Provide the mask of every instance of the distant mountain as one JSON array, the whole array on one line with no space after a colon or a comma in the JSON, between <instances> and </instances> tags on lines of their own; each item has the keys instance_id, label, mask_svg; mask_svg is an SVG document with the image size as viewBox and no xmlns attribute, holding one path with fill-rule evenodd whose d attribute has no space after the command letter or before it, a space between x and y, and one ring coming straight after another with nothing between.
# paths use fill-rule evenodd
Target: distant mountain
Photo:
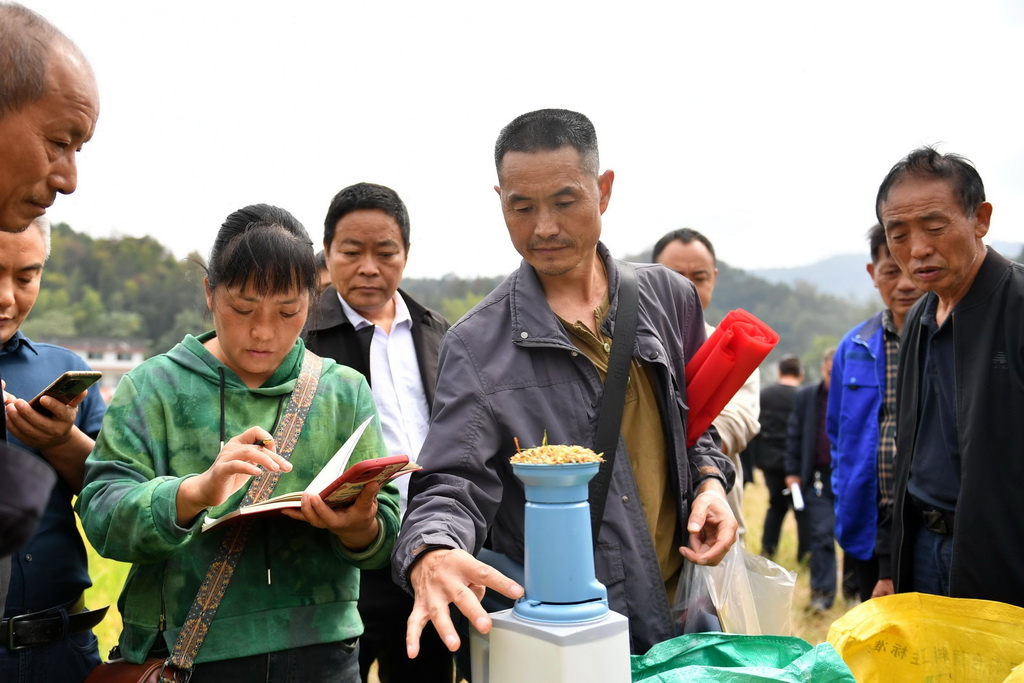
<instances>
[{"instance_id":1,"label":"distant mountain","mask_svg":"<svg viewBox=\"0 0 1024 683\"><path fill-rule=\"evenodd\" d=\"M847 299L857 303L875 300L876 294L872 283L864 268L868 260L866 254L840 254L808 265L788 268L775 268L753 269L747 271L770 282L792 285L802 282L812 285L820 292ZM1020 260L1022 255L1022 242L991 241L991 245L995 250L1009 258Z\"/></svg>"},{"instance_id":2,"label":"distant mountain","mask_svg":"<svg viewBox=\"0 0 1024 683\"><path fill-rule=\"evenodd\" d=\"M874 287L865 269L868 260L865 254L840 254L808 265L786 268L766 268L752 269L747 272L772 282L794 286L799 282L809 284L819 291L856 302L863 302L874 297Z\"/></svg>"}]
</instances>

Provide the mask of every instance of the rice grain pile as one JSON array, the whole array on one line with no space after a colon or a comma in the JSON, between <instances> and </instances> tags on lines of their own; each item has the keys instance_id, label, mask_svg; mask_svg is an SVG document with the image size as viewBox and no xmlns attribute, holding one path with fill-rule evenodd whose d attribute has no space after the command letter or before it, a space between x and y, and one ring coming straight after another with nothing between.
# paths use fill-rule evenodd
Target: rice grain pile
<instances>
[{"instance_id":1,"label":"rice grain pile","mask_svg":"<svg viewBox=\"0 0 1024 683\"><path fill-rule=\"evenodd\" d=\"M600 454L594 453L591 449L576 445L553 445L545 444L540 446L519 451L510 459L512 463L523 464L543 464L550 465L587 463L604 461Z\"/></svg>"}]
</instances>

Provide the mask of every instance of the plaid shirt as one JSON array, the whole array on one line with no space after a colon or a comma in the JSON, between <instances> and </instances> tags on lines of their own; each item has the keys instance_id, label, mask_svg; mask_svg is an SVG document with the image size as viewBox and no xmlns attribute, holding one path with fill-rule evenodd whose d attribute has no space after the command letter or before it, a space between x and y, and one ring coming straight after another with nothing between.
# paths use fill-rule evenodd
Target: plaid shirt
<instances>
[{"instance_id":1,"label":"plaid shirt","mask_svg":"<svg viewBox=\"0 0 1024 683\"><path fill-rule=\"evenodd\" d=\"M882 320L885 358L885 388L883 401L880 410L880 436L877 461L879 496L879 507L883 508L892 505L894 492L894 466L896 422L896 386L900 335L895 325L891 311L887 309L883 314Z\"/></svg>"}]
</instances>

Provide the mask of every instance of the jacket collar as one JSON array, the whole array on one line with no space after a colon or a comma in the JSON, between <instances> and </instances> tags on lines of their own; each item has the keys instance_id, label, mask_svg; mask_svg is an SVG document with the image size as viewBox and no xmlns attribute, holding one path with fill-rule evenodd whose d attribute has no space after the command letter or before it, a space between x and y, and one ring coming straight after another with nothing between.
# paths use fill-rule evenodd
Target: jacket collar
<instances>
[{"instance_id":1,"label":"jacket collar","mask_svg":"<svg viewBox=\"0 0 1024 683\"><path fill-rule=\"evenodd\" d=\"M1011 262L1006 258L988 246L987 252L984 260L969 290L962 300L956 306L954 311L969 308L979 304L987 300L1005 277L1011 266Z\"/></svg>"},{"instance_id":2,"label":"jacket collar","mask_svg":"<svg viewBox=\"0 0 1024 683\"><path fill-rule=\"evenodd\" d=\"M332 284L321 293L314 313L307 322L307 331L321 331L339 326L348 325L354 327L346 315L340 302L339 295ZM398 292L409 310L411 320L415 325L422 322L428 311L400 288Z\"/></svg>"},{"instance_id":3,"label":"jacket collar","mask_svg":"<svg viewBox=\"0 0 1024 683\"><path fill-rule=\"evenodd\" d=\"M562 325L547 303L542 285L534 268L523 259L519 269L512 276L510 286L511 329L514 343L572 345ZM617 294L619 275L616 263L603 243L597 242L597 252L605 264L609 282L609 310L601 329L610 335L610 321L614 320L618 301Z\"/></svg>"},{"instance_id":4,"label":"jacket collar","mask_svg":"<svg viewBox=\"0 0 1024 683\"><path fill-rule=\"evenodd\" d=\"M24 335L19 328L15 333L7 342L0 347L0 352L5 354L16 352L21 345L38 356L38 352L29 338Z\"/></svg>"},{"instance_id":5,"label":"jacket collar","mask_svg":"<svg viewBox=\"0 0 1024 683\"><path fill-rule=\"evenodd\" d=\"M865 342L878 332L878 331L882 326L882 319L884 312L883 311L870 318L856 334L856 338Z\"/></svg>"}]
</instances>

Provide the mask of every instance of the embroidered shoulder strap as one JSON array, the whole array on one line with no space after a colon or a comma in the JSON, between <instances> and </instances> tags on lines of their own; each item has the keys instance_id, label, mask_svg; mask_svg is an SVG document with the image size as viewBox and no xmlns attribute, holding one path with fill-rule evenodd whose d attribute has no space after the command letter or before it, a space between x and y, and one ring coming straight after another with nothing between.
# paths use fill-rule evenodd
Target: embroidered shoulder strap
<instances>
[{"instance_id":1,"label":"embroidered shoulder strap","mask_svg":"<svg viewBox=\"0 0 1024 683\"><path fill-rule=\"evenodd\" d=\"M248 520L228 525L220 546L204 578L184 624L179 633L171 655L165 664L184 672L191 672L197 656L225 593L247 539L251 526ZM306 349L301 370L290 399L274 435L275 444L281 457L289 459L300 434L318 385L323 359ZM265 470L254 480L242 502L242 506L262 502L270 496L282 473ZM169 670L166 675L173 676ZM165 680L163 673L160 681Z\"/></svg>"}]
</instances>

